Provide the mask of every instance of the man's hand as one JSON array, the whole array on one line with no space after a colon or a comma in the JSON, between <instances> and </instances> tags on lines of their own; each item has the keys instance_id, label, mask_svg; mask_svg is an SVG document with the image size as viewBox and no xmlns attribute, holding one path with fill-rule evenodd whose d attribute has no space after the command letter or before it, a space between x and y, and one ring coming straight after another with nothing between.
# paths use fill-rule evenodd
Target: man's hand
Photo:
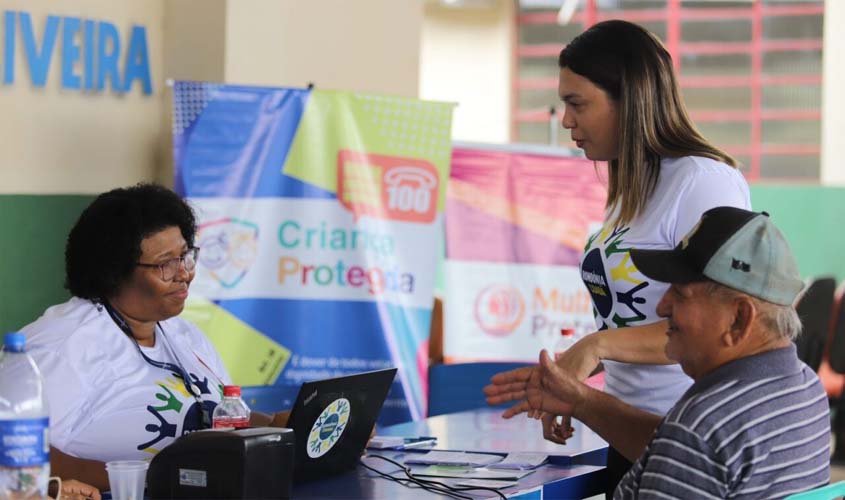
<instances>
[{"instance_id":1,"label":"man's hand","mask_svg":"<svg viewBox=\"0 0 845 500\"><path fill-rule=\"evenodd\" d=\"M582 338L556 357L555 363L561 368L571 373L576 380L583 381L595 371L601 360L598 344L599 338L598 333L593 333ZM570 415L553 415L547 414L542 416L543 438L559 444L564 444L573 432Z\"/></svg>"},{"instance_id":2,"label":"man's hand","mask_svg":"<svg viewBox=\"0 0 845 500\"><path fill-rule=\"evenodd\" d=\"M543 413L541 417L544 438L555 443L563 445L574 433L574 429L571 425L571 416L567 415L560 416L548 413Z\"/></svg>"},{"instance_id":3,"label":"man's hand","mask_svg":"<svg viewBox=\"0 0 845 500\"><path fill-rule=\"evenodd\" d=\"M490 384L484 388L488 403L497 404L517 400L516 404L503 413L503 418L510 418L521 413L527 413L530 417L543 419L544 427L544 437L553 441L561 443L571 436L571 427L568 420L557 424L556 415L571 415L577 403L583 398L583 385L569 373L556 365L544 349L540 356L540 364L497 374L493 377Z\"/></svg>"}]
</instances>

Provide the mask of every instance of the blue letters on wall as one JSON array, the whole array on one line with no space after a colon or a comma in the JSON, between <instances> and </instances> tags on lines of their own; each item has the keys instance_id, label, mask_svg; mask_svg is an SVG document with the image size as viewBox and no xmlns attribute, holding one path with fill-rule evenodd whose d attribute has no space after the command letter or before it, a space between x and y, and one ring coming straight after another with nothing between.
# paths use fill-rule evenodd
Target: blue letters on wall
<instances>
[{"instance_id":1,"label":"blue letters on wall","mask_svg":"<svg viewBox=\"0 0 845 500\"><path fill-rule=\"evenodd\" d=\"M105 91L107 81L112 92L123 93L131 91L135 81L139 82L144 95L153 94L149 63L146 30L144 26L133 25L129 34L129 43L123 53L120 32L114 24L106 21L83 20L77 17L48 15L40 40L36 33L30 14L26 12L4 11L2 18L4 48L2 62L2 83L8 85L15 83L15 65L18 42L22 42L25 65L29 72L32 84L36 87L45 87L54 52L59 52L61 59L61 87L70 90ZM61 48L56 49L57 39L61 40Z\"/></svg>"}]
</instances>

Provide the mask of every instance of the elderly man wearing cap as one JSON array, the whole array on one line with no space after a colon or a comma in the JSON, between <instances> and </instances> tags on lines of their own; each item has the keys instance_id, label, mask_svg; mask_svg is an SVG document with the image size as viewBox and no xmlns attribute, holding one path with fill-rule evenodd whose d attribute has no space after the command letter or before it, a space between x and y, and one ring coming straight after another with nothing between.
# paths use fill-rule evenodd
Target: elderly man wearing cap
<instances>
[{"instance_id":1,"label":"elderly man wearing cap","mask_svg":"<svg viewBox=\"0 0 845 500\"><path fill-rule=\"evenodd\" d=\"M503 415L508 418L523 412L538 418L543 412L571 415L584 422L635 463L616 489L614 498L722 498L733 497L778 498L829 483L830 413L825 393L815 373L797 358L793 341L802 327L792 304L802 287L796 264L782 233L772 224L767 215L730 207L718 207L704 213L699 223L674 250L635 250L630 253L634 264L645 276L671 284L656 310L668 320L666 355L677 362L695 382L663 419L625 404L609 395L586 386L558 367L543 350L539 365L496 375L485 391L491 404L520 400Z\"/></svg>"}]
</instances>

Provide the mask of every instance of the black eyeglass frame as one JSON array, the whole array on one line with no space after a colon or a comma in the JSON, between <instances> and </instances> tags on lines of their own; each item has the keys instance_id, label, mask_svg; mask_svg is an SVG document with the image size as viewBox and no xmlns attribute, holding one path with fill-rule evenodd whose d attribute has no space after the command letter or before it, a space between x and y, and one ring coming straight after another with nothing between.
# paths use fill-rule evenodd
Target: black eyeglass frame
<instances>
[{"instance_id":1,"label":"black eyeglass frame","mask_svg":"<svg viewBox=\"0 0 845 500\"><path fill-rule=\"evenodd\" d=\"M136 265L142 267L155 268L159 268L161 280L167 282L174 280L179 271L179 266L184 265L186 271L190 273L195 270L198 259L199 247L191 247L182 255L159 264L155 264L136 262ZM168 278L165 277L165 268L172 265L173 261L178 263L173 268L173 274ZM189 269L189 258L192 263Z\"/></svg>"}]
</instances>

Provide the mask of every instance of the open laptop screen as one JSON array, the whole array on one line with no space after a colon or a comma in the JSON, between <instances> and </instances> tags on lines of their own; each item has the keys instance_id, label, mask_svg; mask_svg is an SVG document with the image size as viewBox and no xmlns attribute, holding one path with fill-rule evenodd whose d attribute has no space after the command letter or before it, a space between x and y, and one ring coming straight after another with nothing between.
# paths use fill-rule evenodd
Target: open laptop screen
<instances>
[{"instance_id":1,"label":"open laptop screen","mask_svg":"<svg viewBox=\"0 0 845 500\"><path fill-rule=\"evenodd\" d=\"M321 478L354 468L366 444L393 381L397 368L392 368L304 383L301 387L289 418L288 427L294 430L296 440L294 481L304 481Z\"/></svg>"}]
</instances>

